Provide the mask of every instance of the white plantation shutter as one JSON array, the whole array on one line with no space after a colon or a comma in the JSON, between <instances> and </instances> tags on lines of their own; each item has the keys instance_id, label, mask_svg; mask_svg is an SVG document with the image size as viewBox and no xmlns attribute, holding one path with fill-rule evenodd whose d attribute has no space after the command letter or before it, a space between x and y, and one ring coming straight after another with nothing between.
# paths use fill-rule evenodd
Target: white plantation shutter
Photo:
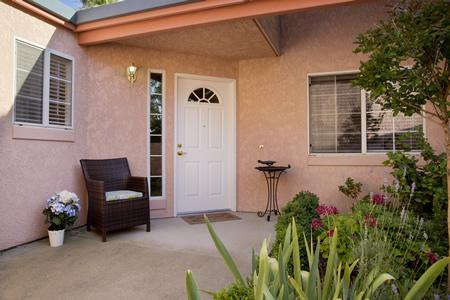
<instances>
[{"instance_id":1,"label":"white plantation shutter","mask_svg":"<svg viewBox=\"0 0 450 300\"><path fill-rule=\"evenodd\" d=\"M352 85L351 81L355 79L355 75L326 76L310 77L310 147L312 153L361 153L361 93L359 88Z\"/></svg>"},{"instance_id":2,"label":"white plantation shutter","mask_svg":"<svg viewBox=\"0 0 450 300\"><path fill-rule=\"evenodd\" d=\"M21 124L32 124L48 126L54 126L67 128L72 126L72 111L73 101L72 97L73 81L73 61L70 59L57 54L53 50L40 48L25 42L18 40L16 42L16 82L14 114L14 122Z\"/></svg>"},{"instance_id":3,"label":"white plantation shutter","mask_svg":"<svg viewBox=\"0 0 450 300\"><path fill-rule=\"evenodd\" d=\"M50 68L49 91L49 124L54 125L71 126L71 115L72 93L72 61L54 54L50 54Z\"/></svg>"},{"instance_id":4,"label":"white plantation shutter","mask_svg":"<svg viewBox=\"0 0 450 300\"><path fill-rule=\"evenodd\" d=\"M44 50L26 43L18 41L16 45L16 78L14 116L15 122L31 123L36 124L42 124L43 120L43 107L44 63Z\"/></svg>"}]
</instances>

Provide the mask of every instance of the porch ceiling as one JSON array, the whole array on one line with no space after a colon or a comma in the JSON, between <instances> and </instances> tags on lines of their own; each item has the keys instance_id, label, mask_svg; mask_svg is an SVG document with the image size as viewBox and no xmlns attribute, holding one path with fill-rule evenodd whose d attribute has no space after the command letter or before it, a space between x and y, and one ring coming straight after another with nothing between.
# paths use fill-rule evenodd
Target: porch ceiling
<instances>
[{"instance_id":1,"label":"porch ceiling","mask_svg":"<svg viewBox=\"0 0 450 300\"><path fill-rule=\"evenodd\" d=\"M244 59L261 57L276 56L278 53L276 37L269 36L263 26L267 27L266 23L251 19L228 22L209 24L155 33L126 39L116 42L125 45L142 47L165 51L172 51L207 56L211 56L229 59Z\"/></svg>"}]
</instances>

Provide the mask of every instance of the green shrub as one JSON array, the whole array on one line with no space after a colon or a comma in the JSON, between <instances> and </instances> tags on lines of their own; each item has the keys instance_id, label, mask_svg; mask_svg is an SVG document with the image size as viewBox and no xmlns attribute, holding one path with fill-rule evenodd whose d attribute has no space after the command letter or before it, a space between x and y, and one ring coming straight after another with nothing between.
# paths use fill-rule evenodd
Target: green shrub
<instances>
[{"instance_id":1,"label":"green shrub","mask_svg":"<svg viewBox=\"0 0 450 300\"><path fill-rule=\"evenodd\" d=\"M320 230L316 232L316 236L320 231L319 240L322 241L320 250L323 257L327 258L329 250L331 239L329 236L332 236L334 228L338 228L339 232L338 243L337 248L337 252L342 261L349 262L353 260L352 250L355 244L355 236L359 233L360 229L358 218L356 216L349 214L340 214L338 215L325 217L324 222L324 227Z\"/></svg>"},{"instance_id":2,"label":"green shrub","mask_svg":"<svg viewBox=\"0 0 450 300\"><path fill-rule=\"evenodd\" d=\"M431 266L414 284L410 286L399 295L390 296L386 293L377 293L386 288L387 284L395 284L395 278L387 273L382 273L378 267L369 270L368 276L364 277L359 271L355 271L360 261L350 263L341 261L337 253L338 236L339 230L335 229L329 249L328 258L324 263L326 267L325 272L320 272L319 261L321 243L314 244L304 241L308 259L308 267L303 269L300 263L299 240L294 219L288 227L283 243L280 247L278 258L268 257L267 240L264 240L257 261L253 252L252 263L252 278L250 283L243 282L242 276L237 269L235 262L211 225L205 215L207 227L219 253L236 280L236 290L242 290L242 287L251 287L251 293L256 300L271 299L283 299L287 300L302 299L318 300L331 299L341 299L345 300L358 299L428 299L428 291L434 282L450 262L450 258L443 258ZM189 269L186 273L186 291L188 300L201 300L200 291L192 273ZM288 270L287 263L292 260L294 262L292 271ZM238 299L247 299L245 295Z\"/></svg>"},{"instance_id":3,"label":"green shrub","mask_svg":"<svg viewBox=\"0 0 450 300\"><path fill-rule=\"evenodd\" d=\"M356 181L352 178L348 177L343 185L339 186L339 191L349 198L353 200L356 200L361 192L362 183Z\"/></svg>"},{"instance_id":4,"label":"green shrub","mask_svg":"<svg viewBox=\"0 0 450 300\"><path fill-rule=\"evenodd\" d=\"M311 228L311 221L319 216L316 210L319 203L319 198L314 194L308 191L302 191L296 195L293 199L282 208L282 211L275 226L276 236L272 251L272 257L277 257L280 243L282 242L285 236L288 225L292 222L292 218L295 218L297 226L297 230L302 237L304 232L306 236L310 236ZM302 263L305 267L307 261L304 249L300 251L302 254ZM300 243L300 247L304 247L304 243Z\"/></svg>"},{"instance_id":5,"label":"green shrub","mask_svg":"<svg viewBox=\"0 0 450 300\"><path fill-rule=\"evenodd\" d=\"M447 199L446 160L445 153L435 154L430 144L424 138L420 138L418 143L421 150L420 154L424 164L419 162L416 156L403 151L391 152L387 154L389 159L384 162L384 165L391 167L393 169L391 174L395 179L395 184L386 189L392 197L398 197L401 203L406 204L410 201L409 206L413 211L431 215L435 205L438 205L438 209L446 208Z\"/></svg>"},{"instance_id":6,"label":"green shrub","mask_svg":"<svg viewBox=\"0 0 450 300\"><path fill-rule=\"evenodd\" d=\"M216 300L252 300L254 299L253 292L253 288L250 286L244 286L241 284L236 283L232 283L231 285L215 293L214 292L213 299Z\"/></svg>"},{"instance_id":7,"label":"green shrub","mask_svg":"<svg viewBox=\"0 0 450 300\"><path fill-rule=\"evenodd\" d=\"M321 242L321 255L326 258L330 248L331 241L330 232L336 227L339 231L339 235L337 247L337 252L342 261L347 262L358 260L358 271L363 278L369 275L369 271L375 268L393 275L397 279L396 284L400 294L408 290L421 273L427 269L435 259L439 258L428 244L426 229L429 222L404 208L396 207L389 202L376 204L366 199L356 203L353 207L351 213L324 216L322 220L323 227L316 229L315 233ZM379 300L393 297L391 289L381 289ZM441 293L446 290L439 286L440 282L436 281L433 292Z\"/></svg>"},{"instance_id":8,"label":"green shrub","mask_svg":"<svg viewBox=\"0 0 450 300\"><path fill-rule=\"evenodd\" d=\"M446 255L448 247L447 228L447 190L446 157L444 153L439 154L435 154L432 148L425 138L420 138L418 142L421 152L422 163L415 156L403 151L391 152L387 154L389 159L383 163L393 169L391 173L395 180L393 185L384 187L384 188L391 198L398 199L401 205L405 206L419 216L429 220L426 225L426 230L430 238L429 243L432 249L441 255Z\"/></svg>"}]
</instances>

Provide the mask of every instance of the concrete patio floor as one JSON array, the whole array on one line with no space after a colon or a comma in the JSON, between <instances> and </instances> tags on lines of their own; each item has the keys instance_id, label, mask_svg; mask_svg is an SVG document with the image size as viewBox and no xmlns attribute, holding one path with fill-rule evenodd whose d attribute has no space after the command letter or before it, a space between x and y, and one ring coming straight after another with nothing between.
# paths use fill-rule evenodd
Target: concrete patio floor
<instances>
[{"instance_id":1,"label":"concrete patio floor","mask_svg":"<svg viewBox=\"0 0 450 300\"><path fill-rule=\"evenodd\" d=\"M109 234L107 243L102 243L100 235L94 231L88 232L83 228L66 233L65 245L58 248L50 248L46 239L3 252L0 256L0 299L185 299L185 273L188 268L192 270L200 287L206 290L215 291L228 285L233 279L217 252L204 224L190 225L178 218L152 220L152 231L147 233L144 226ZM252 213L237 213L241 220L212 223L214 227L235 259L243 275L248 276L251 268L251 249L259 250L262 240L270 236L274 237L274 225L276 220L268 222ZM208 298L204 293L203 298Z\"/></svg>"}]
</instances>

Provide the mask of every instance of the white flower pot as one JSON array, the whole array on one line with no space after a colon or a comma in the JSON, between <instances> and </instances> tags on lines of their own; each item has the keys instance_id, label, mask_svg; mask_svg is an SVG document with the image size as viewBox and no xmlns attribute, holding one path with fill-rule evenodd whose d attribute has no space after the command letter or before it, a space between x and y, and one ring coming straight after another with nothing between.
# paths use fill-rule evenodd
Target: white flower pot
<instances>
[{"instance_id":1,"label":"white flower pot","mask_svg":"<svg viewBox=\"0 0 450 300\"><path fill-rule=\"evenodd\" d=\"M64 239L64 235L65 229L61 230L58 230L54 231L48 230L48 232L50 244L51 247L58 247L63 245Z\"/></svg>"}]
</instances>

